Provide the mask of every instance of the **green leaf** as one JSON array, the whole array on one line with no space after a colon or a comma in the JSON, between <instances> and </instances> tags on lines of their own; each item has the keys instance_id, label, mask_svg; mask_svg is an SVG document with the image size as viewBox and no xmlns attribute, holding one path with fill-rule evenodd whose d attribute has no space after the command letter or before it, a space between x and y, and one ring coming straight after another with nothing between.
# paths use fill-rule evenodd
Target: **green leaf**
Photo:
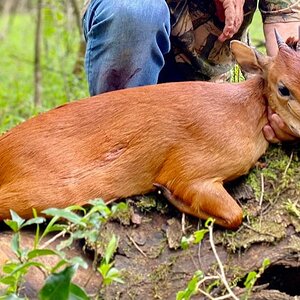
<instances>
[{"instance_id":1,"label":"green leaf","mask_svg":"<svg viewBox=\"0 0 300 300\"><path fill-rule=\"evenodd\" d=\"M271 262L269 258L265 258L267 259L264 259L262 266L263 270L267 268L270 264Z\"/></svg>"},{"instance_id":2,"label":"green leaf","mask_svg":"<svg viewBox=\"0 0 300 300\"><path fill-rule=\"evenodd\" d=\"M195 244L199 244L203 239L205 235L208 231L208 229L204 229L196 231L194 233L194 238L195 238L194 242Z\"/></svg>"},{"instance_id":3,"label":"green leaf","mask_svg":"<svg viewBox=\"0 0 300 300\"><path fill-rule=\"evenodd\" d=\"M244 283L244 286L247 288L252 287L252 283L255 282L257 275L258 274L254 271L250 271L252 272L249 272L246 279Z\"/></svg>"},{"instance_id":4,"label":"green leaf","mask_svg":"<svg viewBox=\"0 0 300 300\"><path fill-rule=\"evenodd\" d=\"M113 215L114 214L118 212L125 212L129 210L129 208L127 204L123 202L119 202L121 203L115 204L111 207L111 211Z\"/></svg>"},{"instance_id":5,"label":"green leaf","mask_svg":"<svg viewBox=\"0 0 300 300\"><path fill-rule=\"evenodd\" d=\"M30 219L24 223L22 227L23 227L35 224L41 224L45 222L46 220L45 218L41 217L38 217Z\"/></svg>"},{"instance_id":6,"label":"green leaf","mask_svg":"<svg viewBox=\"0 0 300 300\"><path fill-rule=\"evenodd\" d=\"M35 250L38 246L39 241L40 237L40 228L39 224L36 224L37 226L35 234L34 243L34 248ZM33 211L33 215L35 219L39 217L38 216L37 212L35 208L33 208L32 211Z\"/></svg>"},{"instance_id":7,"label":"green leaf","mask_svg":"<svg viewBox=\"0 0 300 300\"><path fill-rule=\"evenodd\" d=\"M98 267L98 270L102 276L103 278L104 279L105 279L110 268L112 267L113 263L107 264L104 262Z\"/></svg>"},{"instance_id":8,"label":"green leaf","mask_svg":"<svg viewBox=\"0 0 300 300\"><path fill-rule=\"evenodd\" d=\"M95 199L88 202L92 205L92 206L91 210L88 212L87 216L92 214L96 212L99 212L106 218L111 215L111 211L110 210L107 206L102 199Z\"/></svg>"},{"instance_id":9,"label":"green leaf","mask_svg":"<svg viewBox=\"0 0 300 300\"><path fill-rule=\"evenodd\" d=\"M0 279L0 283L7 285L13 286L16 282L16 280L15 276L9 275L7 276L1 277Z\"/></svg>"},{"instance_id":10,"label":"green leaf","mask_svg":"<svg viewBox=\"0 0 300 300\"><path fill-rule=\"evenodd\" d=\"M70 285L70 292L68 300L88 300L90 299L87 295L84 289L72 283Z\"/></svg>"},{"instance_id":11,"label":"green leaf","mask_svg":"<svg viewBox=\"0 0 300 300\"><path fill-rule=\"evenodd\" d=\"M49 222L44 231L39 240L40 243L42 239L50 232L52 231L50 230L54 231L56 230L52 230L52 228L58 225L56 224L55 224L59 218L60 217L56 217L56 216L52 218Z\"/></svg>"},{"instance_id":12,"label":"green leaf","mask_svg":"<svg viewBox=\"0 0 300 300\"><path fill-rule=\"evenodd\" d=\"M36 257L44 256L49 255L55 255L60 257L60 253L56 251L49 249L35 249L31 251L29 251L27 255L29 259L32 259Z\"/></svg>"},{"instance_id":13,"label":"green leaf","mask_svg":"<svg viewBox=\"0 0 300 300\"><path fill-rule=\"evenodd\" d=\"M111 268L108 272L106 278L119 283L123 283L125 282L121 279L121 275L120 271L115 268Z\"/></svg>"},{"instance_id":14,"label":"green leaf","mask_svg":"<svg viewBox=\"0 0 300 300\"><path fill-rule=\"evenodd\" d=\"M4 273L9 274L16 268L19 266L19 263L11 262L13 263L6 263L3 267L3 269L2 269Z\"/></svg>"},{"instance_id":15,"label":"green leaf","mask_svg":"<svg viewBox=\"0 0 300 300\"><path fill-rule=\"evenodd\" d=\"M181 240L181 248L184 250L188 249L190 244L190 238L188 238L184 236L183 236Z\"/></svg>"},{"instance_id":16,"label":"green leaf","mask_svg":"<svg viewBox=\"0 0 300 300\"><path fill-rule=\"evenodd\" d=\"M17 213L12 210L10 210L11 217L13 221L17 222L18 226L18 230L19 229L23 226L22 225L25 221L24 219L20 217Z\"/></svg>"},{"instance_id":17,"label":"green leaf","mask_svg":"<svg viewBox=\"0 0 300 300\"><path fill-rule=\"evenodd\" d=\"M197 294L198 290L198 282L205 277L204 276L203 271L199 270L197 271L196 271L193 277L188 283L188 284L187 288L183 291L179 291L176 296L176 300L190 300L193 295Z\"/></svg>"},{"instance_id":18,"label":"green leaf","mask_svg":"<svg viewBox=\"0 0 300 300\"><path fill-rule=\"evenodd\" d=\"M105 257L105 262L108 264L110 261L118 246L118 241L117 237L113 234L113 235L106 249L104 259Z\"/></svg>"},{"instance_id":19,"label":"green leaf","mask_svg":"<svg viewBox=\"0 0 300 300\"><path fill-rule=\"evenodd\" d=\"M43 268L45 268L45 265L43 263L37 262L31 261L33 262L27 262L20 265L18 266L20 267L15 268L13 272L10 274L12 275L18 272L21 272L25 274L26 273L28 268L32 266Z\"/></svg>"},{"instance_id":20,"label":"green leaf","mask_svg":"<svg viewBox=\"0 0 300 300\"><path fill-rule=\"evenodd\" d=\"M59 251L72 245L73 241L73 236L72 234L69 238L59 243L56 247L57 250Z\"/></svg>"},{"instance_id":21,"label":"green leaf","mask_svg":"<svg viewBox=\"0 0 300 300\"><path fill-rule=\"evenodd\" d=\"M62 231L66 229L67 227L66 225L62 224L54 224L54 225L48 228L48 230L47 234L53 232L58 231Z\"/></svg>"},{"instance_id":22,"label":"green leaf","mask_svg":"<svg viewBox=\"0 0 300 300\"><path fill-rule=\"evenodd\" d=\"M83 219L76 214L66 209L51 208L43 211L41 211L45 214L52 216L60 217L65 219L75 224L85 226L85 223L81 222L81 219Z\"/></svg>"},{"instance_id":23,"label":"green leaf","mask_svg":"<svg viewBox=\"0 0 300 300\"><path fill-rule=\"evenodd\" d=\"M18 223L15 221L8 219L3 221L5 222L5 224L9 226L14 232L18 232L19 228Z\"/></svg>"},{"instance_id":24,"label":"green leaf","mask_svg":"<svg viewBox=\"0 0 300 300\"><path fill-rule=\"evenodd\" d=\"M69 263L73 265L77 264L79 266L85 269L89 268L88 267L88 264L79 256L74 256L76 257L71 257L73 258L69 259Z\"/></svg>"},{"instance_id":25,"label":"green leaf","mask_svg":"<svg viewBox=\"0 0 300 300\"><path fill-rule=\"evenodd\" d=\"M77 269L77 265L73 265L75 266L70 266L65 268L64 270L59 273L55 273L49 276L46 281L45 284L39 293L39 299L44 300L68 300L69 298L70 286L71 280Z\"/></svg>"},{"instance_id":26,"label":"green leaf","mask_svg":"<svg viewBox=\"0 0 300 300\"><path fill-rule=\"evenodd\" d=\"M86 213L86 209L81 206L77 205L72 205L74 206L68 206L68 210L72 211L76 210L74 211L82 211L85 215Z\"/></svg>"},{"instance_id":27,"label":"green leaf","mask_svg":"<svg viewBox=\"0 0 300 300\"><path fill-rule=\"evenodd\" d=\"M51 270L51 273L55 273L60 267L68 263L68 261L64 259L60 260Z\"/></svg>"}]
</instances>

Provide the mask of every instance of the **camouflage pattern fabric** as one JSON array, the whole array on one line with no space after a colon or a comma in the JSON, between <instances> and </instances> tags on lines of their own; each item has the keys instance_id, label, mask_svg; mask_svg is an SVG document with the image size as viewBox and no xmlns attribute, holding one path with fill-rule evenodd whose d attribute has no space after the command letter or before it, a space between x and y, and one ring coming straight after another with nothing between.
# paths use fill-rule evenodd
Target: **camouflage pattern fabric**
<instances>
[{"instance_id":1,"label":"camouflage pattern fabric","mask_svg":"<svg viewBox=\"0 0 300 300\"><path fill-rule=\"evenodd\" d=\"M230 53L229 46L230 40L223 43L218 41L218 37L221 33L225 24L218 18L214 1L210 0L166 0L171 12L172 34L171 32L172 51L166 59L166 65L162 72L161 81L201 80L220 81L224 81L230 77L229 71L232 66L232 57ZM271 0L269 1L260 1L259 6L265 23L300 21L300 1L288 0ZM257 0L246 0L244 7L244 20L240 30L236 33L232 39L245 40L247 28L250 24L257 5ZM176 76L173 74L181 74Z\"/></svg>"},{"instance_id":2,"label":"camouflage pattern fabric","mask_svg":"<svg viewBox=\"0 0 300 300\"><path fill-rule=\"evenodd\" d=\"M300 1L286 0L270 0L268 1L260 1L259 4L259 8L261 12L264 23L290 22L299 21L300 19Z\"/></svg>"},{"instance_id":3,"label":"camouflage pattern fabric","mask_svg":"<svg viewBox=\"0 0 300 300\"><path fill-rule=\"evenodd\" d=\"M223 81L230 78L230 72L233 62L229 47L230 40L223 43L218 41L218 37L221 33L225 23L217 16L215 2L212 0L165 0L170 9L172 28L171 36L172 50L165 58L165 66L161 72L159 78L159 82L197 80ZM259 0L259 7L264 23L289 22L300 21L300 0ZM250 24L257 6L257 0L245 0L244 9L244 19L240 29L231 39L245 40L247 28ZM86 0L83 11L84 13L91 0Z\"/></svg>"}]
</instances>

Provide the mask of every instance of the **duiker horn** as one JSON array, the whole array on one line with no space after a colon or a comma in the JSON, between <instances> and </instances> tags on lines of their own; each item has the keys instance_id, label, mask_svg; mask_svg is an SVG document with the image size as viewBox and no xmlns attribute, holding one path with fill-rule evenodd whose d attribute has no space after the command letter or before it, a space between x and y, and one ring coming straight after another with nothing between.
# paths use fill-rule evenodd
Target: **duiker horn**
<instances>
[{"instance_id":1,"label":"duiker horn","mask_svg":"<svg viewBox=\"0 0 300 300\"><path fill-rule=\"evenodd\" d=\"M283 40L282 38L276 29L275 27L274 31L277 43L279 49L283 47L286 47L287 45Z\"/></svg>"}]
</instances>

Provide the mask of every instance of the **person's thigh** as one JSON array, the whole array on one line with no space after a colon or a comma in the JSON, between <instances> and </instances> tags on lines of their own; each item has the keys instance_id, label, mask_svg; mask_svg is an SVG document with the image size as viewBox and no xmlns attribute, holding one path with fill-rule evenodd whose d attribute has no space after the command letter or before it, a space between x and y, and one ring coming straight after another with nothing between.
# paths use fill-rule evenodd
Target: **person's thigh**
<instances>
[{"instance_id":1,"label":"person's thigh","mask_svg":"<svg viewBox=\"0 0 300 300\"><path fill-rule=\"evenodd\" d=\"M94 0L88 8L84 16L83 21L84 30L87 42L87 47L85 61L86 70L91 94L93 95L108 91L130 87L157 83L158 75L164 63L164 55L170 50L170 42L169 38L170 30L170 17L168 7L164 0L145 0L141 1L123 0Z\"/></svg>"}]
</instances>

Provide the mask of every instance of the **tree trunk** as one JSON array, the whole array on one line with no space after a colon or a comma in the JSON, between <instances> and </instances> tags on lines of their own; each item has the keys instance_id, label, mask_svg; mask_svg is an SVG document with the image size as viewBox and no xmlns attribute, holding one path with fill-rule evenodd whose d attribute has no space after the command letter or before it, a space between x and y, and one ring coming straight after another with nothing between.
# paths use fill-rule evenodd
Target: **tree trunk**
<instances>
[{"instance_id":1,"label":"tree trunk","mask_svg":"<svg viewBox=\"0 0 300 300\"><path fill-rule=\"evenodd\" d=\"M42 30L42 0L38 0L37 7L37 22L36 26L35 43L35 49L34 70L34 80L35 80L34 84L35 88L34 99L34 105L37 106L41 106L41 92L42 88L41 83L42 76L41 69L41 52Z\"/></svg>"},{"instance_id":2,"label":"tree trunk","mask_svg":"<svg viewBox=\"0 0 300 300\"><path fill-rule=\"evenodd\" d=\"M19 3L18 1L12 0L7 0L9 1L5 1L3 5L2 16L3 21L4 19L4 23L2 29L2 30L0 33L0 40L4 39L6 37L7 33L13 22L14 11L16 10Z\"/></svg>"},{"instance_id":3,"label":"tree trunk","mask_svg":"<svg viewBox=\"0 0 300 300\"><path fill-rule=\"evenodd\" d=\"M73 7L75 18L78 30L79 30L80 38L80 44L79 46L77 58L73 69L73 74L80 74L83 70L83 65L84 57L86 46L85 40L83 34L82 26L81 21L81 15L77 0L71 0L71 3Z\"/></svg>"}]
</instances>

